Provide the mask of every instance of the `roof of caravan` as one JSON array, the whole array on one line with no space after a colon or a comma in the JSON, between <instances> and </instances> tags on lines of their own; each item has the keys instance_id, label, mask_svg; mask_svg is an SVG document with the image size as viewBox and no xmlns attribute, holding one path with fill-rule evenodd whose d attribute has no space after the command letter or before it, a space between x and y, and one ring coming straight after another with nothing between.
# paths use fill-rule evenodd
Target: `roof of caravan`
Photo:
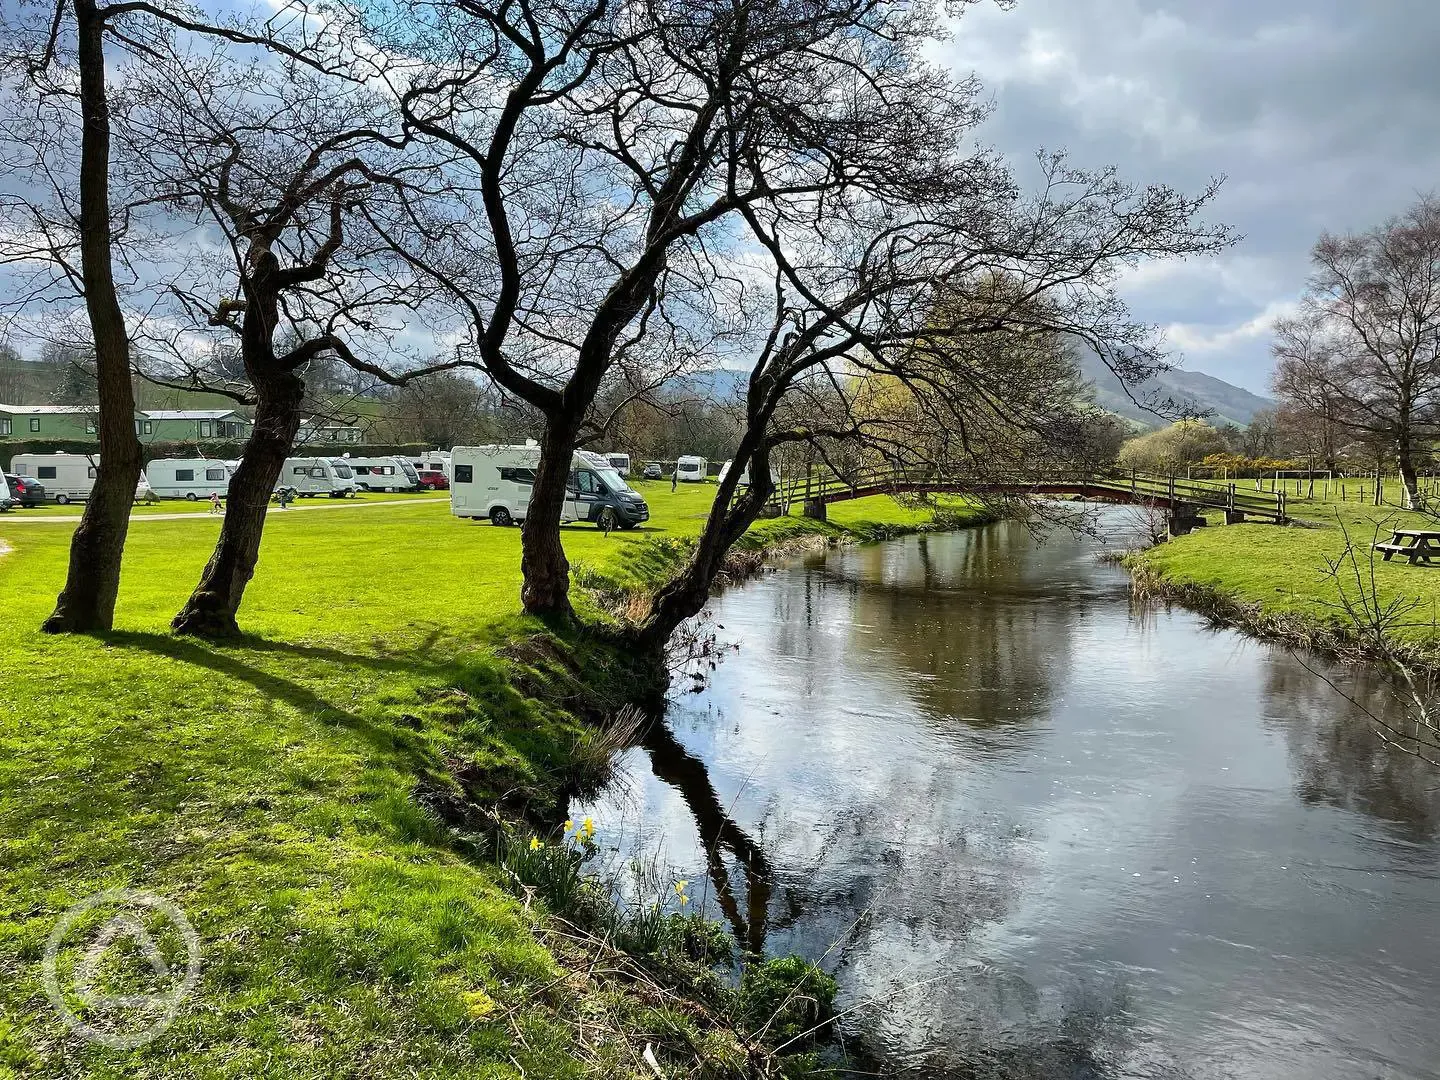
<instances>
[{"instance_id":1,"label":"roof of caravan","mask_svg":"<svg viewBox=\"0 0 1440 1080\"><path fill-rule=\"evenodd\" d=\"M13 405L0 403L0 412L34 414L65 415L92 414L98 411L98 405Z\"/></svg>"},{"instance_id":2,"label":"roof of caravan","mask_svg":"<svg viewBox=\"0 0 1440 1080\"><path fill-rule=\"evenodd\" d=\"M186 420L221 419L226 417L239 415L232 409L209 409L207 410L141 410L145 416L153 420Z\"/></svg>"}]
</instances>

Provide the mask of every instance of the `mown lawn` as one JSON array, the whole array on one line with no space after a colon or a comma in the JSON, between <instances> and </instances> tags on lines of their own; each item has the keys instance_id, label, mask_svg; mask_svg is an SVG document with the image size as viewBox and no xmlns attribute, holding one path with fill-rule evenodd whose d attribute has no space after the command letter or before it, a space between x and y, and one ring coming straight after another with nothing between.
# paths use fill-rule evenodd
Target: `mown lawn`
<instances>
[{"instance_id":1,"label":"mown lawn","mask_svg":"<svg viewBox=\"0 0 1440 1080\"><path fill-rule=\"evenodd\" d=\"M47 637L36 632L62 583L71 524L0 517L0 537L14 550L0 558L0 653L6 686L0 705L0 1076L331 1077L649 1075L637 1054L652 1037L661 1050L684 1024L623 994L605 995L559 965L534 934L535 916L500 888L495 871L460 854L435 811L463 790L482 805L548 799L593 731L551 703L579 691L600 702L626 677L623 661L576 634L524 653L513 647L545 629L518 611L519 531L452 519L444 502L271 514L259 569L241 613L248 638L222 647L172 637L167 625L199 575L220 525L207 515L132 524L115 632L102 638ZM136 1050L115 1051L81 1040L62 1027L43 990L40 964L47 936L69 905L105 888L145 889L178 903L199 932L204 954L200 987L165 1035ZM671 564L652 539L682 540L698 531L714 486L644 485L654 518L646 530L605 536L587 525L565 529L569 557L593 578L637 586ZM832 522L917 524L929 514L873 499L834 507Z\"/></svg>"},{"instance_id":2,"label":"mown lawn","mask_svg":"<svg viewBox=\"0 0 1440 1080\"><path fill-rule=\"evenodd\" d=\"M1293 612L1319 619L1344 619L1338 607L1339 595L1335 579L1326 572L1327 562L1343 555L1348 534L1368 586L1370 546L1377 540L1389 541L1391 528L1440 528L1440 517L1406 511L1394 505L1373 506L1369 501L1373 488L1369 481L1345 480L1346 499L1339 499L1340 483L1333 484L1328 500L1317 482L1315 499L1306 498L1306 486L1297 497L1291 480L1288 512L1307 526L1282 528L1257 524L1225 526L1212 519L1210 526L1164 543L1144 556L1145 564L1176 584L1197 584L1222 591L1241 601L1260 604L1267 613ZM1417 640L1440 641L1440 564L1432 568L1395 559L1386 564L1378 553L1374 559L1375 579L1382 604L1398 598L1418 604L1406 619L1403 635ZM1344 575L1348 590L1355 596L1354 565L1347 562ZM1385 498L1399 498L1399 487L1393 479L1384 487Z\"/></svg>"}]
</instances>

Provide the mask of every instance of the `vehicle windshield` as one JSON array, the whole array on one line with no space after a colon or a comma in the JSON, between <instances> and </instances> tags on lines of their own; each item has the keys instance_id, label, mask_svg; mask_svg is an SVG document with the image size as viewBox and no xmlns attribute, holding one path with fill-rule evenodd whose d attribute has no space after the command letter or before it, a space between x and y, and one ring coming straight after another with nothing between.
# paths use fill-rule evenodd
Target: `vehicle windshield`
<instances>
[{"instance_id":1,"label":"vehicle windshield","mask_svg":"<svg viewBox=\"0 0 1440 1080\"><path fill-rule=\"evenodd\" d=\"M404 473L408 479L413 480L418 479L417 473L412 463L407 460L400 459L399 464Z\"/></svg>"},{"instance_id":2,"label":"vehicle windshield","mask_svg":"<svg viewBox=\"0 0 1440 1080\"><path fill-rule=\"evenodd\" d=\"M608 490L615 493L632 491L625 479L615 470L611 468L597 468L595 470Z\"/></svg>"},{"instance_id":3,"label":"vehicle windshield","mask_svg":"<svg viewBox=\"0 0 1440 1080\"><path fill-rule=\"evenodd\" d=\"M349 466L336 462L332 462L332 468L336 477L343 479L351 479L354 475Z\"/></svg>"}]
</instances>

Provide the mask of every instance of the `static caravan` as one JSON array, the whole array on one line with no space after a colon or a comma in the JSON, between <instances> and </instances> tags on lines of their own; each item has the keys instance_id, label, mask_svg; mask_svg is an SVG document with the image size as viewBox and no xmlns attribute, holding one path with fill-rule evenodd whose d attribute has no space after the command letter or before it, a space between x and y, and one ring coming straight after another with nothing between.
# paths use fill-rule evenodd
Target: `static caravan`
<instances>
[{"instance_id":1,"label":"static caravan","mask_svg":"<svg viewBox=\"0 0 1440 1080\"><path fill-rule=\"evenodd\" d=\"M11 472L20 476L32 477L41 483L50 497L60 504L87 500L94 486L99 463L98 456L79 454L56 453L52 454L18 454L11 461ZM134 496L138 500L151 494L148 478L142 469Z\"/></svg>"},{"instance_id":2,"label":"static caravan","mask_svg":"<svg viewBox=\"0 0 1440 1080\"><path fill-rule=\"evenodd\" d=\"M603 456L611 467L623 477L628 477L631 472L631 460L628 454L618 453L608 453Z\"/></svg>"},{"instance_id":3,"label":"static caravan","mask_svg":"<svg viewBox=\"0 0 1440 1080\"><path fill-rule=\"evenodd\" d=\"M286 458L277 487L292 487L303 497L326 495L333 498L341 498L354 494L358 489L353 472L343 459L318 457Z\"/></svg>"},{"instance_id":4,"label":"static caravan","mask_svg":"<svg viewBox=\"0 0 1440 1080\"><path fill-rule=\"evenodd\" d=\"M708 465L706 459L696 456L681 456L677 460L675 473L679 482L700 482L706 479Z\"/></svg>"},{"instance_id":5,"label":"static caravan","mask_svg":"<svg viewBox=\"0 0 1440 1080\"><path fill-rule=\"evenodd\" d=\"M415 491L421 486L417 469L409 460L398 457L345 457L344 461L354 473L357 485L361 491Z\"/></svg>"},{"instance_id":6,"label":"static caravan","mask_svg":"<svg viewBox=\"0 0 1440 1080\"><path fill-rule=\"evenodd\" d=\"M152 489L160 498L183 498L190 502L208 498L213 492L225 497L235 468L223 461L211 459L156 459L149 462L146 471Z\"/></svg>"},{"instance_id":7,"label":"static caravan","mask_svg":"<svg viewBox=\"0 0 1440 1080\"><path fill-rule=\"evenodd\" d=\"M525 520L541 452L536 445L515 446L455 447L452 453L453 474L451 492L452 514L457 517L485 520L504 527ZM601 456L578 450L573 456L566 500L562 509L562 522L583 521L630 530L649 518L648 505Z\"/></svg>"}]
</instances>

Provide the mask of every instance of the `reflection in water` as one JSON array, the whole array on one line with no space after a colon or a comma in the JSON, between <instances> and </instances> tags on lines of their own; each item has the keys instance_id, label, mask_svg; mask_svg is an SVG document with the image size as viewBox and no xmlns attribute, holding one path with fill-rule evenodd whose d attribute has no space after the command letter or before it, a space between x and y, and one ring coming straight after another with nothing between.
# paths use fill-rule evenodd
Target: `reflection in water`
<instances>
[{"instance_id":1,"label":"reflection in water","mask_svg":"<svg viewBox=\"0 0 1440 1080\"><path fill-rule=\"evenodd\" d=\"M712 908L752 948L822 957L842 985L841 1007L874 1000L847 1018L844 1034L890 1071L940 1077L1431 1077L1440 1058L1439 793L1433 772L1381 749L1350 706L1282 652L1215 631L1185 611L1133 611L1125 573L1094 561L1094 546L1058 536L1039 546L1017 527L1003 526L832 552L726 593L713 611L742 645L703 693L671 708L667 725L623 763L629 783L585 810L605 822L631 821L616 858L657 849L678 876L709 876ZM1375 680L1336 674L1376 709L1387 697Z\"/></svg>"}]
</instances>

